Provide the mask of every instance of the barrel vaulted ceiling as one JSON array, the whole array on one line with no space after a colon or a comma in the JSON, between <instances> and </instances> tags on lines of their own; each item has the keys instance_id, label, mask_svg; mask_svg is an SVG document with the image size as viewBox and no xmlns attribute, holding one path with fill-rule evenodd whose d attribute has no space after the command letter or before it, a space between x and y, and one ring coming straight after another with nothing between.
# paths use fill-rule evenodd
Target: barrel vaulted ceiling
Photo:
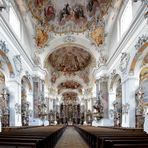
<instances>
[{"instance_id":1,"label":"barrel vaulted ceiling","mask_svg":"<svg viewBox=\"0 0 148 148\"><path fill-rule=\"evenodd\" d=\"M46 77L49 87L49 92L52 93L60 94L63 99L67 101L68 99L75 100L80 94L83 95L83 93L87 91L91 93L94 82L93 74L93 70L99 65L103 62L105 63L107 60L107 56L109 35L112 31L114 22L116 18L119 9L122 3L122 0L25 0L27 1L20 0L16 0L16 4L18 7L23 18L29 33L32 36L33 42L34 53L33 58L34 62L47 70L48 75Z\"/></svg>"}]
</instances>

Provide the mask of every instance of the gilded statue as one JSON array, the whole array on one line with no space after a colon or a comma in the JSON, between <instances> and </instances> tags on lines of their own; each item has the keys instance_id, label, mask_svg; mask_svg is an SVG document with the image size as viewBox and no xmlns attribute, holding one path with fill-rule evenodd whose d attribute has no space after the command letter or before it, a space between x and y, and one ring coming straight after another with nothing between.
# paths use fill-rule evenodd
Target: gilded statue
<instances>
[{"instance_id":1,"label":"gilded statue","mask_svg":"<svg viewBox=\"0 0 148 148\"><path fill-rule=\"evenodd\" d=\"M37 47L42 48L45 46L48 40L48 33L43 30L44 29L37 28L36 31L36 39L35 37Z\"/></svg>"}]
</instances>

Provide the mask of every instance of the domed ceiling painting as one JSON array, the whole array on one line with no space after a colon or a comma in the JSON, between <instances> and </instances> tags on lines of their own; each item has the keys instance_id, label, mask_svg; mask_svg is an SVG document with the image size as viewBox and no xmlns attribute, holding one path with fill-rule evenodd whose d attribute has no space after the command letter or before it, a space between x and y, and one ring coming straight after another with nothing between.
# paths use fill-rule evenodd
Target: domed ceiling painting
<instances>
[{"instance_id":1,"label":"domed ceiling painting","mask_svg":"<svg viewBox=\"0 0 148 148\"><path fill-rule=\"evenodd\" d=\"M64 89L77 89L81 87L82 86L78 83L74 81L65 81L67 82L62 82L58 87L59 89L63 88Z\"/></svg>"},{"instance_id":2,"label":"domed ceiling painting","mask_svg":"<svg viewBox=\"0 0 148 148\"><path fill-rule=\"evenodd\" d=\"M53 33L61 35L61 34L72 33L83 33L89 30L91 40L92 39L99 46L103 44L104 42L105 32L104 28L105 26L105 22L104 17L107 16L110 7L113 7L113 0L27 0L27 6L30 13L32 17L33 23L35 27L35 37L36 46L39 48L43 48L47 46L49 41L50 36L49 33ZM115 1L122 1L120 0L114 0Z\"/></svg>"},{"instance_id":3,"label":"domed ceiling painting","mask_svg":"<svg viewBox=\"0 0 148 148\"><path fill-rule=\"evenodd\" d=\"M77 89L80 91L78 92L82 92L81 87L82 89L82 85L77 82L76 82L72 80L71 81L69 80L70 81L63 82L58 85L58 92L59 94L62 90L67 89Z\"/></svg>"},{"instance_id":4,"label":"domed ceiling painting","mask_svg":"<svg viewBox=\"0 0 148 148\"><path fill-rule=\"evenodd\" d=\"M68 102L77 99L79 95L83 96L83 92L88 95L92 93L92 85L94 84L93 71L96 66L97 69L97 60L101 61L107 61L103 53L105 48L104 47L106 44L106 34L111 33L112 29L110 32L106 31L106 25L109 17L111 21L113 19L114 13L120 6L122 0L25 0L15 0L21 12L26 12L26 16L31 20L30 26L30 30L34 38L35 42L34 46L35 50L36 56L42 58L42 55L46 57L44 54L45 53L49 54L49 55L45 61L41 59L44 64L44 68L46 69L48 82L49 93L54 95L52 96L58 95ZM87 41L93 49L90 48L86 50L84 46ZM54 44L56 41L61 45L54 46ZM79 43L78 39L82 39L82 44ZM65 37L68 37L68 41L69 42L65 41ZM110 28L110 22L108 28ZM51 53L46 52L47 50ZM97 53L100 51L102 53ZM112 12L112 16L110 12Z\"/></svg>"},{"instance_id":5,"label":"domed ceiling painting","mask_svg":"<svg viewBox=\"0 0 148 148\"><path fill-rule=\"evenodd\" d=\"M111 5L112 0L61 0L29 0L28 3L29 10L31 11L32 15L36 20L39 25L46 28L49 31L53 31L57 33L70 32L68 31L77 32L82 32L89 28L95 22L97 18L95 17L101 18L106 14L108 10Z\"/></svg>"},{"instance_id":6,"label":"domed ceiling painting","mask_svg":"<svg viewBox=\"0 0 148 148\"><path fill-rule=\"evenodd\" d=\"M84 68L88 66L91 61L91 55L86 51L84 49L73 46L67 46L69 47L64 47L59 49L55 51L51 54L50 54L49 58L49 62L57 71L68 72L75 72L80 70L84 70Z\"/></svg>"}]
</instances>

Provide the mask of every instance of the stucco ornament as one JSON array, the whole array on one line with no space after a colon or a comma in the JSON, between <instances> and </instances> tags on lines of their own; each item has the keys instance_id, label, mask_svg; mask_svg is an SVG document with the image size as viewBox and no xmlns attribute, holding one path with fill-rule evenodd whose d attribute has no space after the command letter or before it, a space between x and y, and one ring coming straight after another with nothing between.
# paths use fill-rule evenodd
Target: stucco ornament
<instances>
[{"instance_id":1,"label":"stucco ornament","mask_svg":"<svg viewBox=\"0 0 148 148\"><path fill-rule=\"evenodd\" d=\"M1 49L4 53L8 53L9 51L9 50L6 46L6 45L5 41L0 40L0 51Z\"/></svg>"},{"instance_id":2,"label":"stucco ornament","mask_svg":"<svg viewBox=\"0 0 148 148\"><path fill-rule=\"evenodd\" d=\"M120 63L119 68L122 73L125 73L127 68L128 63L130 58L129 54L128 54L124 52L123 54L122 52Z\"/></svg>"},{"instance_id":3,"label":"stucco ornament","mask_svg":"<svg viewBox=\"0 0 148 148\"><path fill-rule=\"evenodd\" d=\"M15 110L17 114L21 114L21 105L17 103L15 105Z\"/></svg>"},{"instance_id":4,"label":"stucco ornament","mask_svg":"<svg viewBox=\"0 0 148 148\"><path fill-rule=\"evenodd\" d=\"M16 55L16 57L15 55L13 59L15 67L17 75L20 75L23 69L22 66L21 58L20 55Z\"/></svg>"},{"instance_id":5,"label":"stucco ornament","mask_svg":"<svg viewBox=\"0 0 148 148\"><path fill-rule=\"evenodd\" d=\"M63 41L66 42L75 42L76 40L77 39L73 36L69 36L71 35L64 37Z\"/></svg>"},{"instance_id":6,"label":"stucco ornament","mask_svg":"<svg viewBox=\"0 0 148 148\"><path fill-rule=\"evenodd\" d=\"M44 30L40 28L37 28L36 31L36 37L35 38L37 47L39 48L43 48L47 45L48 37L48 33Z\"/></svg>"},{"instance_id":7,"label":"stucco ornament","mask_svg":"<svg viewBox=\"0 0 148 148\"><path fill-rule=\"evenodd\" d=\"M148 36L146 35L141 35L143 36L139 37L137 43L135 44L135 48L138 49L145 43L148 42Z\"/></svg>"}]
</instances>

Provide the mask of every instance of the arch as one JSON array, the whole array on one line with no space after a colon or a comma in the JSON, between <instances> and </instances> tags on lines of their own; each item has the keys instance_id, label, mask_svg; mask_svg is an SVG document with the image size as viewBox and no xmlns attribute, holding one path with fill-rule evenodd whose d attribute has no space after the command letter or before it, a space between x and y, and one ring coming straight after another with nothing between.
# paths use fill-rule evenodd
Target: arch
<instances>
[{"instance_id":1,"label":"arch","mask_svg":"<svg viewBox=\"0 0 148 148\"><path fill-rule=\"evenodd\" d=\"M26 77L28 76L23 76L21 80L27 83L30 91L32 90L32 86L30 80Z\"/></svg>"},{"instance_id":2,"label":"arch","mask_svg":"<svg viewBox=\"0 0 148 148\"><path fill-rule=\"evenodd\" d=\"M80 84L82 84L80 85L84 88L88 87L87 86L83 79L76 75L77 76L69 77L62 76L58 79L57 80L55 86L56 87L61 83L68 81L74 81Z\"/></svg>"},{"instance_id":3,"label":"arch","mask_svg":"<svg viewBox=\"0 0 148 148\"><path fill-rule=\"evenodd\" d=\"M10 75L15 73L14 72L14 71L11 63L5 52L4 53L1 49L0 51L0 56L1 54L2 58L4 58L9 71Z\"/></svg>"},{"instance_id":4,"label":"arch","mask_svg":"<svg viewBox=\"0 0 148 148\"><path fill-rule=\"evenodd\" d=\"M55 51L63 47L72 46L73 46L84 49L86 51L91 55L92 59L92 61L90 62L94 63L94 58L95 60L95 64L96 62L96 56L95 58L96 55L92 52L90 51L92 50L87 49L89 48L82 45L75 43L68 44L67 42L67 44L63 43L61 43L61 44L52 48L50 49L52 50L48 50L48 54L47 51L43 62L45 68L46 61L47 61L50 54Z\"/></svg>"},{"instance_id":5,"label":"arch","mask_svg":"<svg viewBox=\"0 0 148 148\"><path fill-rule=\"evenodd\" d=\"M5 85L5 76L0 70L0 91L1 93L2 89Z\"/></svg>"},{"instance_id":6,"label":"arch","mask_svg":"<svg viewBox=\"0 0 148 148\"><path fill-rule=\"evenodd\" d=\"M148 67L144 67L144 69L143 67L140 73L140 81L147 80L148 80Z\"/></svg>"},{"instance_id":7,"label":"arch","mask_svg":"<svg viewBox=\"0 0 148 148\"><path fill-rule=\"evenodd\" d=\"M78 96L81 96L80 92L77 90L70 89L66 89L62 91L61 91L59 95L63 95L61 94L68 92L73 92L78 94Z\"/></svg>"},{"instance_id":8,"label":"arch","mask_svg":"<svg viewBox=\"0 0 148 148\"><path fill-rule=\"evenodd\" d=\"M112 79L110 84L110 88L109 86L110 90L113 90L113 85L116 83L114 82L119 82L117 81L121 80L121 78L119 74L116 74Z\"/></svg>"},{"instance_id":9,"label":"arch","mask_svg":"<svg viewBox=\"0 0 148 148\"><path fill-rule=\"evenodd\" d=\"M140 88L141 86L144 93L144 101L145 105L147 105L148 106L148 67L143 67L141 71L140 70L139 79L140 83L139 81ZM148 107L146 108L148 109Z\"/></svg>"},{"instance_id":10,"label":"arch","mask_svg":"<svg viewBox=\"0 0 148 148\"><path fill-rule=\"evenodd\" d=\"M134 73L136 65L140 57L144 51L148 46L148 42L145 43L145 45L144 43L140 49L139 48L135 55L131 63L130 69L129 72L133 72Z\"/></svg>"},{"instance_id":11,"label":"arch","mask_svg":"<svg viewBox=\"0 0 148 148\"><path fill-rule=\"evenodd\" d=\"M110 87L111 91L112 89L113 91L112 95L113 99L112 98L110 102L113 106L114 113L114 126L121 127L122 123L122 89L121 82L121 78L119 74L115 74L111 81Z\"/></svg>"},{"instance_id":12,"label":"arch","mask_svg":"<svg viewBox=\"0 0 148 148\"><path fill-rule=\"evenodd\" d=\"M1 121L2 123L2 127L8 127L9 125L9 118L10 120L9 115L9 94L7 88L5 86L5 76L0 70L0 109L2 113Z\"/></svg>"}]
</instances>

